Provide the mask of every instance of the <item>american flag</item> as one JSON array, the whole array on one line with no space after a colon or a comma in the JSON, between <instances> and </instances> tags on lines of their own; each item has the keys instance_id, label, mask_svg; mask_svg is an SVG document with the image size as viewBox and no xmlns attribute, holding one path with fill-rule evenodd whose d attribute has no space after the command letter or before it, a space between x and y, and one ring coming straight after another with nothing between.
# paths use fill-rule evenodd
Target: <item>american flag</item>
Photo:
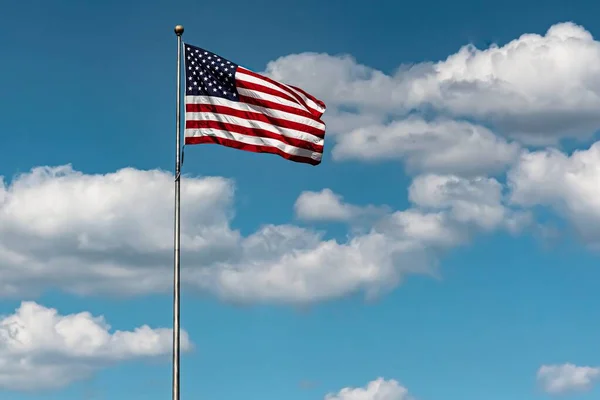
<instances>
[{"instance_id":1,"label":"american flag","mask_svg":"<svg viewBox=\"0 0 600 400\"><path fill-rule=\"evenodd\" d=\"M325 104L300 88L281 83L251 71L211 52L185 43L185 50L186 87L185 105L186 109L185 136L185 145L193 144L214 143L246 151L276 154L289 160L316 165L320 163L322 158L325 132L325 123L320 119L326 108Z\"/></svg>"}]
</instances>

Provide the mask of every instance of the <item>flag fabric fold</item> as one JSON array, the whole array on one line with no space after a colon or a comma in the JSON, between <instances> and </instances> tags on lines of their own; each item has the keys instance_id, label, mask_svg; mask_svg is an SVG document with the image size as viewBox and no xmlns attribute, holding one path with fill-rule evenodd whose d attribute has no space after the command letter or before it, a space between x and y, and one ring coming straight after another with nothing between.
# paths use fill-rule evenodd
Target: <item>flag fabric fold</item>
<instances>
[{"instance_id":1,"label":"flag fabric fold","mask_svg":"<svg viewBox=\"0 0 600 400\"><path fill-rule=\"evenodd\" d=\"M292 161L317 165L322 161L325 133L325 123L320 119L327 107L324 103L300 88L279 82L245 68L202 48L184 44L185 70L185 145L212 143L251 152L275 154Z\"/></svg>"}]
</instances>

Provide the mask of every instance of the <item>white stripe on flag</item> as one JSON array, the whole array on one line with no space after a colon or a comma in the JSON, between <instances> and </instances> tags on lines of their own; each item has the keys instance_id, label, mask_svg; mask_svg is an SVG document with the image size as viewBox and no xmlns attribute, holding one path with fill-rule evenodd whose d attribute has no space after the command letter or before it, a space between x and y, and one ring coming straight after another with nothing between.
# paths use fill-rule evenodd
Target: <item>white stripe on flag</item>
<instances>
[{"instance_id":1,"label":"white stripe on flag","mask_svg":"<svg viewBox=\"0 0 600 400\"><path fill-rule=\"evenodd\" d=\"M324 145L324 139L306 132L281 127L261 121L251 120L246 119L221 113L199 112L186 112L186 121L217 121L249 128L260 129L266 130L282 136L293 138L320 145Z\"/></svg>"},{"instance_id":2,"label":"white stripe on flag","mask_svg":"<svg viewBox=\"0 0 600 400\"><path fill-rule=\"evenodd\" d=\"M210 129L185 129L185 137L199 137L210 136L234 141L251 145L274 147L288 154L317 160L321 159L322 155L321 153L308 150L289 145L277 140L269 138L252 136L221 130L209 128Z\"/></svg>"},{"instance_id":3,"label":"white stripe on flag","mask_svg":"<svg viewBox=\"0 0 600 400\"><path fill-rule=\"evenodd\" d=\"M325 131L325 124L314 119L304 117L291 113L270 108L252 105L237 101L232 101L223 98L212 96L186 96L186 104L195 104L214 105L228 107L240 111L250 112L263 114L270 117L286 120L309 126L320 130Z\"/></svg>"}]
</instances>

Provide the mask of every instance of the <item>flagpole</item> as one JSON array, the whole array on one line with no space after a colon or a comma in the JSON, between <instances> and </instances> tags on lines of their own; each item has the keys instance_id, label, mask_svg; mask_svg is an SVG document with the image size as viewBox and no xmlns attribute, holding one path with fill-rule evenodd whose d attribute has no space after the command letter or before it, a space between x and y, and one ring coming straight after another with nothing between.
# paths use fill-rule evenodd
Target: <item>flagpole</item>
<instances>
[{"instance_id":1,"label":"flagpole","mask_svg":"<svg viewBox=\"0 0 600 400\"><path fill-rule=\"evenodd\" d=\"M177 25L174 30L177 37L177 79L176 120L176 150L175 173L175 201L174 224L174 268L173 291L173 355L172 378L172 400L180 400L180 198L181 138L181 122L180 118L181 108L180 102L181 98L181 63L182 35L185 28L181 25Z\"/></svg>"}]
</instances>

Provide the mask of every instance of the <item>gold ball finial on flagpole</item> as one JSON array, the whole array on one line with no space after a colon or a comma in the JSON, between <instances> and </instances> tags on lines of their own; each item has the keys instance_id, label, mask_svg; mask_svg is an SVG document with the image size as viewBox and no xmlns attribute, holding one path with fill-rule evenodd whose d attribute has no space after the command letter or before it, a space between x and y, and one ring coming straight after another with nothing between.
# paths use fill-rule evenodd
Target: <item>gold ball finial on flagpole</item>
<instances>
[{"instance_id":1,"label":"gold ball finial on flagpole","mask_svg":"<svg viewBox=\"0 0 600 400\"><path fill-rule=\"evenodd\" d=\"M182 35L184 31L184 27L181 25L176 25L174 29L174 31L177 36L181 36Z\"/></svg>"}]
</instances>

